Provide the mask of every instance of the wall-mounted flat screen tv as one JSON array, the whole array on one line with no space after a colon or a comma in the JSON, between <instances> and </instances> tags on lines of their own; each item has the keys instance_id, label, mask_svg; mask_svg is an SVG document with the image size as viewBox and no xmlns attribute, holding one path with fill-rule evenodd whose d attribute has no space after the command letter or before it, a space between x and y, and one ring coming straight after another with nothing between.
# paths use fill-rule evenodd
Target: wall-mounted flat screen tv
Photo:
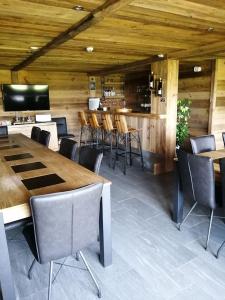
<instances>
[{"instance_id":1,"label":"wall-mounted flat screen tv","mask_svg":"<svg viewBox=\"0 0 225 300\"><path fill-rule=\"evenodd\" d=\"M50 110L49 97L49 90L48 85L34 85L28 84L30 85L18 84L2 84L2 92L3 106L5 111L27 111L46 110Z\"/></svg>"}]
</instances>

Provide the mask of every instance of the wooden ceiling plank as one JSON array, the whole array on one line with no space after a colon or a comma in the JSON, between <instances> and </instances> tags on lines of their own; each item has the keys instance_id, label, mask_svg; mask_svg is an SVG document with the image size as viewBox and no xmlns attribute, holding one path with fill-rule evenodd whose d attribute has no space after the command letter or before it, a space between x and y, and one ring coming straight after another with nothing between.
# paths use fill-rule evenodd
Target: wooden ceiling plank
<instances>
[{"instance_id":1,"label":"wooden ceiling plank","mask_svg":"<svg viewBox=\"0 0 225 300\"><path fill-rule=\"evenodd\" d=\"M100 21L106 16L120 8L129 4L133 0L107 0L101 7L94 10L94 12L89 14L83 18L77 23L73 25L67 30L59 35L29 57L13 68L13 71L19 71L33 62L38 58L68 40L74 37L94 24Z\"/></svg>"}]
</instances>

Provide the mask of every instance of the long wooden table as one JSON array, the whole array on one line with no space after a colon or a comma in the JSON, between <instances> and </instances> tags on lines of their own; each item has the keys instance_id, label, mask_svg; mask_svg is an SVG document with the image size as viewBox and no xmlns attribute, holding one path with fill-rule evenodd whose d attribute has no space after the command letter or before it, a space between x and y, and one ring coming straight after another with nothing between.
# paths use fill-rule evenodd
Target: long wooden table
<instances>
[{"instance_id":1,"label":"long wooden table","mask_svg":"<svg viewBox=\"0 0 225 300\"><path fill-rule=\"evenodd\" d=\"M111 265L112 261L111 221L111 211L110 188L111 182L82 167L78 164L45 147L21 134L9 135L9 138L0 138L0 299L2 294L4 300L11 300L15 299L14 285L11 270L5 231L5 224L25 219L31 215L29 204L29 200L32 195L39 195L66 191L76 189L94 183L103 182L103 189L101 205L99 226L100 244L100 261L104 267ZM23 180L40 176L55 174L65 181L63 182L33 189L27 189L22 181ZM35 162L41 163L45 166L41 168L16 173L12 166L27 164ZM12 159L12 155L19 155L26 154L25 158L20 157L15 160L6 160Z\"/></svg>"},{"instance_id":2,"label":"long wooden table","mask_svg":"<svg viewBox=\"0 0 225 300\"><path fill-rule=\"evenodd\" d=\"M182 186L180 180L178 169L178 161L176 161L176 169L175 173L176 179L176 190L175 188L176 193L174 197L173 206L172 217L174 222L179 223L182 221L183 217L183 208L184 204L183 197ZM220 169L219 165L218 160L225 157L225 149L218 149L220 150L211 151L198 154L198 155L212 158L214 161L215 178L218 182L220 179Z\"/></svg>"}]
</instances>

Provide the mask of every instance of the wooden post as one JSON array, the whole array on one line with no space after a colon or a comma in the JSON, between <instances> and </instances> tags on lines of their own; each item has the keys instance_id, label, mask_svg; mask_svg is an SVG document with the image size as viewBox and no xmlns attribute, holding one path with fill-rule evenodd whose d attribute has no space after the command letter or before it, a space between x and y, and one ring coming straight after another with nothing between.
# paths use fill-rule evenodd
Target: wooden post
<instances>
[{"instance_id":1,"label":"wooden post","mask_svg":"<svg viewBox=\"0 0 225 300\"><path fill-rule=\"evenodd\" d=\"M152 100L152 113L162 114L166 114L166 120L158 124L158 126L155 126L156 134L155 148L156 152L162 153L165 159L162 169L167 172L173 170L174 166L173 160L175 155L176 141L176 130L177 108L178 85L179 60L168 59L160 62L153 63L151 69L154 73L157 79L162 78L163 84L163 93L162 98L153 93Z\"/></svg>"}]
</instances>

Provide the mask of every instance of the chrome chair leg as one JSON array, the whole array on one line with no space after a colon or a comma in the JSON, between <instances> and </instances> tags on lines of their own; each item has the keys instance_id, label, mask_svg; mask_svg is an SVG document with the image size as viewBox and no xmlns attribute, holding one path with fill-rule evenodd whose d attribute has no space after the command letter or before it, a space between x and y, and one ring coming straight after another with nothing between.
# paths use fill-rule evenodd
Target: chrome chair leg
<instances>
[{"instance_id":1,"label":"chrome chair leg","mask_svg":"<svg viewBox=\"0 0 225 300\"><path fill-rule=\"evenodd\" d=\"M52 299L51 298L52 284L52 280L53 266L53 261L50 262L49 278L48 295L48 300Z\"/></svg>"},{"instance_id":2,"label":"chrome chair leg","mask_svg":"<svg viewBox=\"0 0 225 300\"><path fill-rule=\"evenodd\" d=\"M225 244L225 241L223 241L223 242L219 248L217 252L217 253L216 257L219 258L219 255L221 251Z\"/></svg>"},{"instance_id":3,"label":"chrome chair leg","mask_svg":"<svg viewBox=\"0 0 225 300\"><path fill-rule=\"evenodd\" d=\"M28 271L28 278L31 279L32 279L32 271L34 266L36 262L36 259L34 259Z\"/></svg>"},{"instance_id":4,"label":"chrome chair leg","mask_svg":"<svg viewBox=\"0 0 225 300\"><path fill-rule=\"evenodd\" d=\"M80 250L79 252L80 256L82 259L92 279L94 283L97 288L98 292L98 297L101 298L102 296L100 287L91 269L84 256L83 255L83 254Z\"/></svg>"},{"instance_id":5,"label":"chrome chair leg","mask_svg":"<svg viewBox=\"0 0 225 300\"><path fill-rule=\"evenodd\" d=\"M196 201L189 211L185 217L179 225L178 228L178 230L181 230L181 227L183 224L187 219L191 213L195 208L197 204L197 203Z\"/></svg>"},{"instance_id":6,"label":"chrome chair leg","mask_svg":"<svg viewBox=\"0 0 225 300\"><path fill-rule=\"evenodd\" d=\"M213 213L214 213L213 209L211 210L210 219L208 231L206 245L205 250L207 250L210 236L212 223L213 219Z\"/></svg>"}]
</instances>

